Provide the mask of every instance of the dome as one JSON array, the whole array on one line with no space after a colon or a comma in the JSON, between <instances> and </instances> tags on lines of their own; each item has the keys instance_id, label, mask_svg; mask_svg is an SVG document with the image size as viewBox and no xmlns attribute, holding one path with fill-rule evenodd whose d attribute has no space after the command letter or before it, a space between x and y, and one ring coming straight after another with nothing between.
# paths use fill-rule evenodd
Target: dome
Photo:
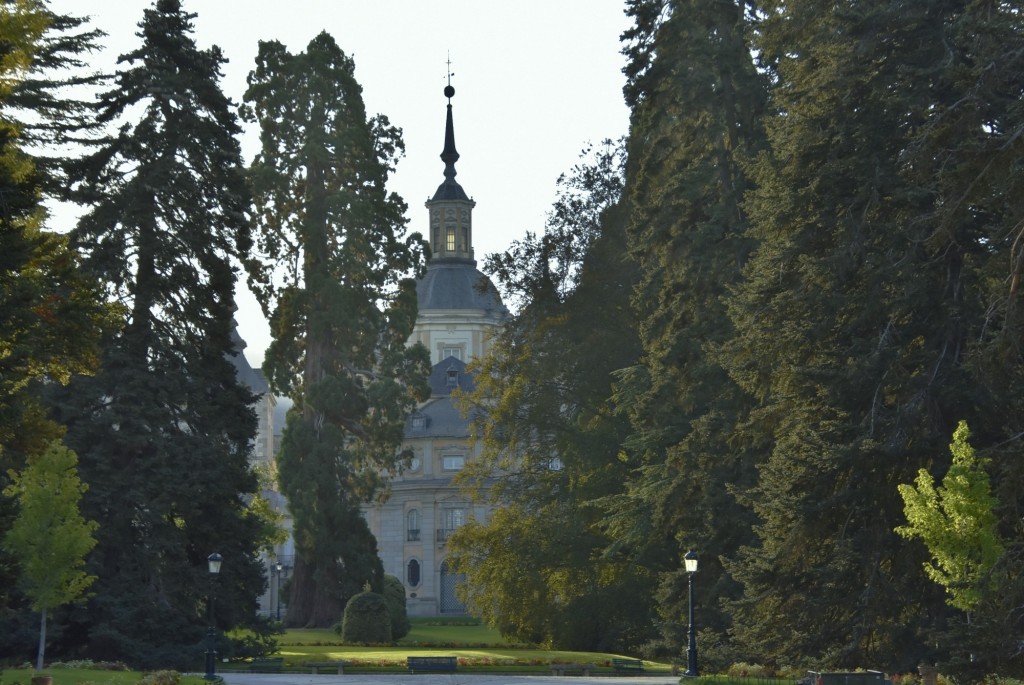
<instances>
[{"instance_id":1,"label":"dome","mask_svg":"<svg viewBox=\"0 0 1024 685\"><path fill-rule=\"evenodd\" d=\"M488 277L476 268L474 260L434 260L428 263L426 273L417 283L417 298L420 311L433 310L483 310L489 314L503 318L508 315L508 310L504 305L496 288Z\"/></svg>"}]
</instances>

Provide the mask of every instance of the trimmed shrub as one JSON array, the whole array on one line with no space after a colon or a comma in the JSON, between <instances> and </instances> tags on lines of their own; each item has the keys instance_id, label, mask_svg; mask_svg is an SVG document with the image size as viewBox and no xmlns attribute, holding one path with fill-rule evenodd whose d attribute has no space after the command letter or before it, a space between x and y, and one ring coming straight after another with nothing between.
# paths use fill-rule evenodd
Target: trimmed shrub
<instances>
[{"instance_id":1,"label":"trimmed shrub","mask_svg":"<svg viewBox=\"0 0 1024 685\"><path fill-rule=\"evenodd\" d=\"M407 635L411 628L407 613L405 588L400 580L396 576L384 575L382 594L387 604L391 622L391 636L393 640L398 640Z\"/></svg>"},{"instance_id":2,"label":"trimmed shrub","mask_svg":"<svg viewBox=\"0 0 1024 685\"><path fill-rule=\"evenodd\" d=\"M387 603L382 595L369 591L365 591L352 597L347 604L344 611L341 633L342 641L349 644L388 644L392 643L391 621Z\"/></svg>"}]
</instances>

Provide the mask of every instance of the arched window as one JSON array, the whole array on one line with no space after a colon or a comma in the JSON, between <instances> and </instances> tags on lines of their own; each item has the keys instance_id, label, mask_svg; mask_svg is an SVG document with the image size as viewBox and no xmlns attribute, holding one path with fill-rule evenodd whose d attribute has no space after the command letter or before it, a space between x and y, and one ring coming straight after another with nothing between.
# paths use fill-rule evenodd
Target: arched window
<instances>
[{"instance_id":1,"label":"arched window","mask_svg":"<svg viewBox=\"0 0 1024 685\"><path fill-rule=\"evenodd\" d=\"M407 565L407 570L406 579L408 587L417 587L420 583L421 578L419 561L415 559L411 559Z\"/></svg>"},{"instance_id":2,"label":"arched window","mask_svg":"<svg viewBox=\"0 0 1024 685\"><path fill-rule=\"evenodd\" d=\"M407 541L414 542L420 540L420 517L417 509L410 509L407 513Z\"/></svg>"}]
</instances>

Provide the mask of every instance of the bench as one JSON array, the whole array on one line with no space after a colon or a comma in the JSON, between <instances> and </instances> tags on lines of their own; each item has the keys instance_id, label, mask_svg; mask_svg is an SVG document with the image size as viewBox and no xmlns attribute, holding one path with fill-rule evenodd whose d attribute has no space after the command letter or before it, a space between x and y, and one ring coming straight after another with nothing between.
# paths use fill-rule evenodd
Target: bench
<instances>
[{"instance_id":1,"label":"bench","mask_svg":"<svg viewBox=\"0 0 1024 685\"><path fill-rule=\"evenodd\" d=\"M344 675L344 666L350 666L353 662L345 661L333 661L329 662L306 662L302 664L305 667L311 668L314 675L319 673L319 669L324 668L336 668L339 675Z\"/></svg>"},{"instance_id":2,"label":"bench","mask_svg":"<svg viewBox=\"0 0 1024 685\"><path fill-rule=\"evenodd\" d=\"M612 659L612 666L616 672L624 672L643 673L644 671L642 660L634 659L614 658L616 659Z\"/></svg>"},{"instance_id":3,"label":"bench","mask_svg":"<svg viewBox=\"0 0 1024 685\"><path fill-rule=\"evenodd\" d=\"M407 659L407 667L410 673L423 672L454 672L457 668L457 657L453 656L409 656Z\"/></svg>"},{"instance_id":4,"label":"bench","mask_svg":"<svg viewBox=\"0 0 1024 685\"><path fill-rule=\"evenodd\" d=\"M591 671L596 667L592 664L564 663L551 663L552 675L557 676L564 676L567 671L577 672L581 672L583 676L590 676Z\"/></svg>"},{"instance_id":5,"label":"bench","mask_svg":"<svg viewBox=\"0 0 1024 685\"><path fill-rule=\"evenodd\" d=\"M248 671L267 672L280 672L284 661L284 657L258 657L252 659L248 667Z\"/></svg>"}]
</instances>

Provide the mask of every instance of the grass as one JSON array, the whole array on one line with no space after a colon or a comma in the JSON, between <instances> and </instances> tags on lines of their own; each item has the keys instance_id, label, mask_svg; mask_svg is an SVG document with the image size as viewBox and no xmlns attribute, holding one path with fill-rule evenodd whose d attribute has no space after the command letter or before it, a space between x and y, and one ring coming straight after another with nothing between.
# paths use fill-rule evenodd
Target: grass
<instances>
[{"instance_id":1,"label":"grass","mask_svg":"<svg viewBox=\"0 0 1024 685\"><path fill-rule=\"evenodd\" d=\"M496 630L470 620L441 622L437 619L413 619L410 633L395 646L383 647L346 646L341 643L340 636L330 629L293 629L278 637L279 650L275 656L284 657L284 671L310 672L302 664L306 662L345 661L354 663L345 672L404 672L406 656L456 656L459 660L459 670L482 673L550 673L550 663L568 663L591 664L611 674L611 659L621 656L616 654L541 649L513 643L503 638ZM45 673L52 676L54 685L137 685L144 674L139 672L57 667L47 669ZM32 673L31 669L8 669L0 672L0 685L30 685ZM218 664L218 671L241 670L248 668L246 660ZM647 673L668 674L670 665L645 662ZM205 685L200 676L182 676L179 685Z\"/></svg>"},{"instance_id":2,"label":"grass","mask_svg":"<svg viewBox=\"0 0 1024 685\"><path fill-rule=\"evenodd\" d=\"M136 671L118 671L89 668L72 668L56 667L44 669L43 673L52 677L54 685L137 685L143 677L143 673ZM30 685L34 670L30 669L5 669L0 671L0 684L5 685ZM200 676L182 676L178 685L203 685L207 682Z\"/></svg>"},{"instance_id":3,"label":"grass","mask_svg":"<svg viewBox=\"0 0 1024 685\"><path fill-rule=\"evenodd\" d=\"M302 663L316 661L349 661L354 665L345 671L387 671L404 670L406 656L456 656L459 660L459 669L477 672L548 672L550 663L576 663L607 667L611 671L610 661L619 654L540 649L513 643L505 639L495 630L475 622L467 621L440 622L436 619L413 619L410 633L395 646L379 647L348 646L341 643L340 636L330 629L293 629L278 638L279 650L275 656L284 657L284 670L304 670ZM645 670L655 673L669 673L670 665L645 662ZM223 665L224 669L245 669L248 663L237 662Z\"/></svg>"}]
</instances>

